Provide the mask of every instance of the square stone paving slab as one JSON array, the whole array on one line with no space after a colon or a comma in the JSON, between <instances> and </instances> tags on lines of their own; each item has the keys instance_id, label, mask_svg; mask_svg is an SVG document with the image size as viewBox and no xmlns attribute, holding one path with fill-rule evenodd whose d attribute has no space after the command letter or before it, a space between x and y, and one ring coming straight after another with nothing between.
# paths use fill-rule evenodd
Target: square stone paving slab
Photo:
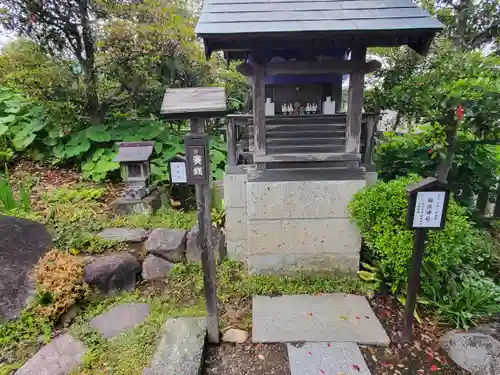
<instances>
[{"instance_id":1,"label":"square stone paving slab","mask_svg":"<svg viewBox=\"0 0 500 375\"><path fill-rule=\"evenodd\" d=\"M336 293L315 296L309 295L288 295L276 297L260 296L253 296L253 333L252 338L254 342L351 342L369 345L389 346L390 340L364 296Z\"/></svg>"},{"instance_id":2,"label":"square stone paving slab","mask_svg":"<svg viewBox=\"0 0 500 375\"><path fill-rule=\"evenodd\" d=\"M287 344L291 375L315 375L313 374L335 375L342 374L371 375L358 346L354 343L327 343L323 342L319 343L315 343L291 344Z\"/></svg>"},{"instance_id":3,"label":"square stone paving slab","mask_svg":"<svg viewBox=\"0 0 500 375\"><path fill-rule=\"evenodd\" d=\"M76 339L70 334L65 334L57 337L38 351L35 355L18 370L16 371L16 375L68 375L74 369L83 362L83 357L86 351L86 349L81 342Z\"/></svg>"},{"instance_id":4,"label":"square stone paving slab","mask_svg":"<svg viewBox=\"0 0 500 375\"><path fill-rule=\"evenodd\" d=\"M133 328L143 323L150 314L151 308L147 303L125 303L116 306L90 320L89 324L106 338L109 339L116 337L125 331Z\"/></svg>"}]
</instances>

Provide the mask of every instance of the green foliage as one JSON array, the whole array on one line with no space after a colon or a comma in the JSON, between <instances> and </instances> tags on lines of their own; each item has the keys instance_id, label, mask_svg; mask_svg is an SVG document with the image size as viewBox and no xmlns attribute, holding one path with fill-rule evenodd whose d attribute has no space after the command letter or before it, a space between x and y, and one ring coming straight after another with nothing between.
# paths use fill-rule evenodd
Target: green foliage
<instances>
[{"instance_id":1,"label":"green foliage","mask_svg":"<svg viewBox=\"0 0 500 375\"><path fill-rule=\"evenodd\" d=\"M103 199L105 192L105 188L78 187L74 187L70 188L66 187L62 187L50 191L46 193L45 198L47 202L56 203L63 203L89 201L100 201Z\"/></svg>"},{"instance_id":2,"label":"green foliage","mask_svg":"<svg viewBox=\"0 0 500 375\"><path fill-rule=\"evenodd\" d=\"M349 210L352 220L359 228L363 238L373 257L374 262L384 276L384 282L394 291L404 290L408 277L408 265L411 259L413 244L413 231L406 228L407 203L406 186L419 180L418 176L413 175L405 178L401 178L388 182L380 182L359 192L349 204ZM442 284L446 279L448 270L460 263L462 254L468 250L469 239L471 235L471 226L462 208L451 197L449 205L446 224L443 231L430 231L423 262L422 273L422 291L425 295L433 288Z\"/></svg>"},{"instance_id":3,"label":"green foliage","mask_svg":"<svg viewBox=\"0 0 500 375\"><path fill-rule=\"evenodd\" d=\"M23 311L18 319L5 322L0 322L0 374L4 375L8 375L11 371L21 367L25 360L30 358L44 342L49 342L54 324L49 320L39 316L30 310ZM40 343L40 337L44 338Z\"/></svg>"},{"instance_id":4,"label":"green foliage","mask_svg":"<svg viewBox=\"0 0 500 375\"><path fill-rule=\"evenodd\" d=\"M465 328L466 329L477 324L480 319L488 318L500 312L500 286L491 279L474 271L470 271L451 280L447 281L445 290L440 293L434 293L430 298L430 302L436 309L437 313L442 319L452 323L457 327Z\"/></svg>"},{"instance_id":5,"label":"green foliage","mask_svg":"<svg viewBox=\"0 0 500 375\"><path fill-rule=\"evenodd\" d=\"M244 264L239 262L226 260L217 267L217 286L218 300L222 303L233 301L249 300L253 295L307 294L342 292L349 293L361 291L361 284L358 280L329 273L302 274L298 273L287 276L263 275L249 275ZM202 297L203 293L203 274L201 266L195 262L187 265L181 264L175 265L168 276L169 289L180 290L184 298Z\"/></svg>"},{"instance_id":6,"label":"green foliage","mask_svg":"<svg viewBox=\"0 0 500 375\"><path fill-rule=\"evenodd\" d=\"M146 215L140 214L116 217L109 220L106 226L113 227L146 228L146 229L163 228L171 228L190 229L197 223L196 212L186 212L178 210L175 210L169 207L163 207L152 215Z\"/></svg>"},{"instance_id":7,"label":"green foliage","mask_svg":"<svg viewBox=\"0 0 500 375\"><path fill-rule=\"evenodd\" d=\"M31 210L30 196L31 186L30 180L28 177L26 178L15 186L13 186L9 179L8 170L6 166L5 171L5 177L0 176L0 211L8 212L15 210L21 210L27 213ZM19 197L17 200L15 196L15 192L16 190Z\"/></svg>"},{"instance_id":8,"label":"green foliage","mask_svg":"<svg viewBox=\"0 0 500 375\"><path fill-rule=\"evenodd\" d=\"M444 231L429 231L423 261L421 277L421 302L434 309L442 319L462 327L466 327L482 318L490 316L500 311L500 286L494 284L500 281L500 246L489 234L472 227L470 220L463 209L451 198L449 204ZM389 290L393 293L405 295L408 276L408 266L411 262L414 231L406 229L407 201L406 185L422 179L414 174L387 182L380 182L357 193L349 205L349 210L352 220L359 228L366 246L364 257L371 263L362 263L363 269L358 274L371 291L383 289Z\"/></svg>"},{"instance_id":9,"label":"green foliage","mask_svg":"<svg viewBox=\"0 0 500 375\"><path fill-rule=\"evenodd\" d=\"M374 158L380 178L386 181L413 173L421 175L433 175L436 170L439 159L444 157L443 146L446 142L444 133L441 126L434 124L413 128L409 133L400 135L392 132L386 132L375 149ZM488 189L494 188L500 177L500 147L492 145L478 145L469 143L470 137L462 131L458 136L455 156L447 180L455 192L460 193L459 199L464 202L470 198L472 194Z\"/></svg>"}]
</instances>

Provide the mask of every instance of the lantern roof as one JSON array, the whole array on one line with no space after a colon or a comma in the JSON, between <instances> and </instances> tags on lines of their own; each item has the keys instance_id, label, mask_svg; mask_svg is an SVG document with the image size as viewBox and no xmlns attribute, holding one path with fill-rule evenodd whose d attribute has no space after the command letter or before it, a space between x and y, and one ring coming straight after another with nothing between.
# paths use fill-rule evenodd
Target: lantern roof
<instances>
[{"instance_id":1,"label":"lantern roof","mask_svg":"<svg viewBox=\"0 0 500 375\"><path fill-rule=\"evenodd\" d=\"M144 141L142 142L124 142L118 143L119 149L117 156L114 159L115 162L139 162L148 161L152 154L153 150L154 142L150 141Z\"/></svg>"}]
</instances>

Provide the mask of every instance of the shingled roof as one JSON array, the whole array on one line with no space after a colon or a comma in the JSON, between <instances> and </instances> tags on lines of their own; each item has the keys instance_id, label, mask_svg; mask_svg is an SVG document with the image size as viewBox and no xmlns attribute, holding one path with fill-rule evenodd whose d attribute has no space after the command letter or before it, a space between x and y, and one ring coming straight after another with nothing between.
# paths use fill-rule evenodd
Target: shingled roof
<instances>
[{"instance_id":1,"label":"shingled roof","mask_svg":"<svg viewBox=\"0 0 500 375\"><path fill-rule=\"evenodd\" d=\"M256 0L205 0L201 15L195 32L206 40L213 40L215 36L224 37L241 34L265 34L311 32L347 33L351 32L412 31L418 30L427 32L430 38L442 28L442 24L428 13L410 0Z\"/></svg>"}]
</instances>

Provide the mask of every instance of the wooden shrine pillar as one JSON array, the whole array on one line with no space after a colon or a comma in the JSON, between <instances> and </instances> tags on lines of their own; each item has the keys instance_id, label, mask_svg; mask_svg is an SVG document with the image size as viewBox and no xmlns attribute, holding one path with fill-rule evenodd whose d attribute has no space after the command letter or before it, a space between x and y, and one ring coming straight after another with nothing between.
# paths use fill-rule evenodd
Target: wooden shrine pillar
<instances>
[{"instance_id":1,"label":"wooden shrine pillar","mask_svg":"<svg viewBox=\"0 0 500 375\"><path fill-rule=\"evenodd\" d=\"M266 139L265 116L265 67L254 54L252 63L253 67L253 119L254 127L253 125L254 147L254 155L259 156L266 155Z\"/></svg>"},{"instance_id":2,"label":"wooden shrine pillar","mask_svg":"<svg viewBox=\"0 0 500 375\"><path fill-rule=\"evenodd\" d=\"M351 72L349 79L348 105L347 116L346 143L346 153L359 153L360 151L362 116L362 111L364 91L364 76L365 72L361 70ZM360 47L352 50L350 60L355 66L365 62L366 56L366 47Z\"/></svg>"}]
</instances>

